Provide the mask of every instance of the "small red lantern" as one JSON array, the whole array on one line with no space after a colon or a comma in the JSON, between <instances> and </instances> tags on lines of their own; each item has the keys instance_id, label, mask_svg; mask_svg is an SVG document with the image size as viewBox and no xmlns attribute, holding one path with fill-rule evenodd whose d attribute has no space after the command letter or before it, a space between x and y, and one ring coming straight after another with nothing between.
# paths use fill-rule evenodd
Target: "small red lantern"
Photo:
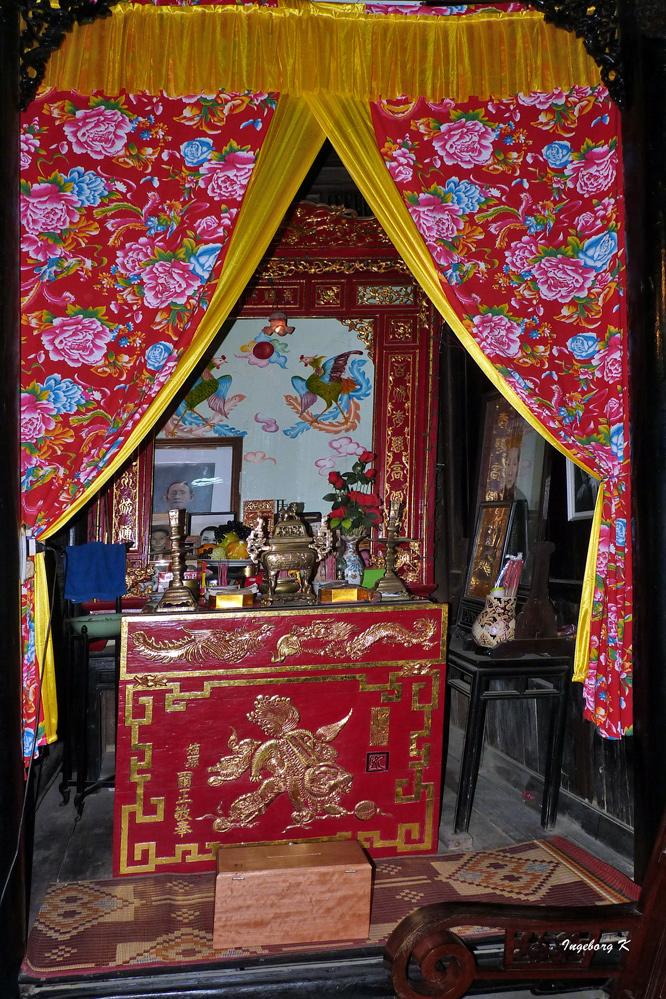
<instances>
[{"instance_id":1,"label":"small red lantern","mask_svg":"<svg viewBox=\"0 0 666 999\"><path fill-rule=\"evenodd\" d=\"M255 343L252 352L255 357L261 360L266 360L270 358L275 351L274 345L269 341L262 341Z\"/></svg>"}]
</instances>

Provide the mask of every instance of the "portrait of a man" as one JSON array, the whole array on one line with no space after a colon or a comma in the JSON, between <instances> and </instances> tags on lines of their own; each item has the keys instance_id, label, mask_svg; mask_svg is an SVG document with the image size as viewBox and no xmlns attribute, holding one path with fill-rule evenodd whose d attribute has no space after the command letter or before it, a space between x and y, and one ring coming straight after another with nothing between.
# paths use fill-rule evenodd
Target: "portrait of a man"
<instances>
[{"instance_id":1,"label":"portrait of a man","mask_svg":"<svg viewBox=\"0 0 666 999\"><path fill-rule=\"evenodd\" d=\"M239 437L210 441L199 440L187 441L164 441L158 438L155 442L153 472L152 509L154 514L166 513L170 510L183 510L189 515L217 514L221 511L237 510L239 502L240 472L243 455L243 439ZM208 517L202 527L216 522Z\"/></svg>"},{"instance_id":2,"label":"portrait of a man","mask_svg":"<svg viewBox=\"0 0 666 999\"><path fill-rule=\"evenodd\" d=\"M155 464L153 487L153 512L158 513L166 512L171 509L182 509L190 513L206 513L211 511L216 466L212 463L194 463L185 465L165 464Z\"/></svg>"},{"instance_id":3,"label":"portrait of a man","mask_svg":"<svg viewBox=\"0 0 666 999\"><path fill-rule=\"evenodd\" d=\"M164 494L164 499L169 510L174 509L188 509L189 505L193 503L195 498L195 493L189 482L181 481L177 481L169 484Z\"/></svg>"}]
</instances>

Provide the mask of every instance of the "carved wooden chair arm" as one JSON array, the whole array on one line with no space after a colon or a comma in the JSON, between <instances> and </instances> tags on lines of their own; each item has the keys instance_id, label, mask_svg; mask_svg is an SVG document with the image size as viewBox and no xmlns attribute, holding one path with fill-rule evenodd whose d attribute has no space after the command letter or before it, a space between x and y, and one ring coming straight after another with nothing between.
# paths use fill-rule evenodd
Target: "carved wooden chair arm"
<instances>
[{"instance_id":1,"label":"carved wooden chair arm","mask_svg":"<svg viewBox=\"0 0 666 999\"><path fill-rule=\"evenodd\" d=\"M617 934L631 934L639 922L640 914L634 903L593 906L541 906L451 902L423 906L401 921L391 934L385 946L384 957L390 967L394 988L399 999L460 999L475 981L587 980L617 978L621 972L627 945L625 937ZM488 927L488 934L498 930L503 931L503 955L489 963L451 929L463 926Z\"/></svg>"}]
</instances>

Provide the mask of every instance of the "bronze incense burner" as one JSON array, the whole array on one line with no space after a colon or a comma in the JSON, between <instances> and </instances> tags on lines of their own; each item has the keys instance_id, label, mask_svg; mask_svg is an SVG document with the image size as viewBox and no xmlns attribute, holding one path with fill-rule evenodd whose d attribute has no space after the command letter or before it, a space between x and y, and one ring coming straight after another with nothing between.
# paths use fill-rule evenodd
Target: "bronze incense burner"
<instances>
[{"instance_id":1,"label":"bronze incense burner","mask_svg":"<svg viewBox=\"0 0 666 999\"><path fill-rule=\"evenodd\" d=\"M300 599L312 603L316 599L312 584L312 578L318 564L332 549L332 535L326 518L317 534L313 538L308 534L306 526L296 513L296 504L292 503L280 513L271 537L267 540L263 518L259 519L247 542L248 553L253 562L263 569L266 583L266 592L263 596L263 602L270 604ZM291 571L298 575L295 579L286 581L289 585L282 585L285 581L278 578L282 571Z\"/></svg>"}]
</instances>

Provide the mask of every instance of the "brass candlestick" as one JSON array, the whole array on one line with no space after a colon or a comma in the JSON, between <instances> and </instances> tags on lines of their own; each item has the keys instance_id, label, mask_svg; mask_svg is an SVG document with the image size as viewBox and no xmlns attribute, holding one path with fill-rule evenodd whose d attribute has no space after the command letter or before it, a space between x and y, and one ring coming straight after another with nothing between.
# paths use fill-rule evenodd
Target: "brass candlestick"
<instances>
[{"instance_id":1,"label":"brass candlestick","mask_svg":"<svg viewBox=\"0 0 666 999\"><path fill-rule=\"evenodd\" d=\"M171 555L171 562L173 578L156 607L156 611L160 612L183 611L193 611L197 609L197 602L191 589L184 584L183 577L185 566L184 542L185 538L185 510L172 509L168 511L170 525Z\"/></svg>"},{"instance_id":2,"label":"brass candlestick","mask_svg":"<svg viewBox=\"0 0 666 999\"><path fill-rule=\"evenodd\" d=\"M396 550L398 544L414 539L398 536L398 530L400 525L401 503L396 498L390 497L388 507L388 516L386 520L386 537L376 541L382 541L386 544L385 563L385 572L383 577L377 581L373 589L382 594L382 597L397 598L401 597L411 599L412 595L407 588L395 569L397 555Z\"/></svg>"}]
</instances>

